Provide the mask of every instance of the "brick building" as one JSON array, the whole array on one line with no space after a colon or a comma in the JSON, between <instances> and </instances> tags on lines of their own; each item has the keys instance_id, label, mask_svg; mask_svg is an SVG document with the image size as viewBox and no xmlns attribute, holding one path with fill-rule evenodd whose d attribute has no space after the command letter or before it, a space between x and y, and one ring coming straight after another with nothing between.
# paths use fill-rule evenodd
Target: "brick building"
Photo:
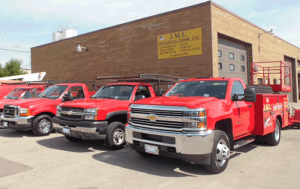
<instances>
[{"instance_id":1,"label":"brick building","mask_svg":"<svg viewBox=\"0 0 300 189\"><path fill-rule=\"evenodd\" d=\"M250 78L251 62L274 61L284 61L292 66L292 92L289 96L290 101L298 102L298 79L297 64L300 64L300 48L293 45L266 31L213 2L209 1L204 3L157 15L126 23L55 42L32 48L32 72L47 71L46 79L61 80L94 80L96 76L116 76L137 75L141 73L156 73L187 77L219 76L226 77L241 77L247 84L252 79L259 83L259 78ZM79 44L90 49L87 51L77 52L76 49Z\"/></svg>"}]
</instances>

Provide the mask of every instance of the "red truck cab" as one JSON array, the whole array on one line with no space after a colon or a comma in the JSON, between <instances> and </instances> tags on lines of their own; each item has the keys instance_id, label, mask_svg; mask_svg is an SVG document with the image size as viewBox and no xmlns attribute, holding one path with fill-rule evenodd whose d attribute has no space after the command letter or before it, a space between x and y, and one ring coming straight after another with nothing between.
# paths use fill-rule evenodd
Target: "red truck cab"
<instances>
[{"instance_id":1,"label":"red truck cab","mask_svg":"<svg viewBox=\"0 0 300 189\"><path fill-rule=\"evenodd\" d=\"M132 149L142 156L152 154L181 159L192 163L205 164L206 169L214 173L219 173L225 170L229 161L230 151L254 141L256 136L272 145L279 145L281 134L281 128L288 126L287 94L256 94L254 85L246 87L242 80L238 78L196 78L179 81L161 97L145 99L133 102L129 109L129 122L125 129L126 133L126 140Z\"/></svg>"},{"instance_id":2,"label":"red truck cab","mask_svg":"<svg viewBox=\"0 0 300 189\"><path fill-rule=\"evenodd\" d=\"M58 133L65 135L66 139L73 142L77 142L83 139L91 139L106 140L107 144L113 149L118 149L123 148L125 141L125 137L124 126L127 121L127 113L129 105L134 101L143 98L155 97L155 93L151 85L147 83L133 82L122 82L118 83L113 83L105 85L100 89L89 99L73 101L69 101L61 104L57 107L57 111L56 116L53 120L54 126Z\"/></svg>"},{"instance_id":3,"label":"red truck cab","mask_svg":"<svg viewBox=\"0 0 300 189\"><path fill-rule=\"evenodd\" d=\"M1 117L1 121L3 124L3 126L13 130L22 131L32 130L34 134L39 136L46 135L50 134L53 129L52 123L52 119L56 114L56 109L57 105L64 101L67 101L70 96L73 96L69 94L74 94L74 101L84 98L85 99L90 98L91 93L88 90L87 85L80 83L63 83L50 86L43 92L35 98L27 99L21 100L23 101L10 102L4 105L4 112Z\"/></svg>"}]
</instances>

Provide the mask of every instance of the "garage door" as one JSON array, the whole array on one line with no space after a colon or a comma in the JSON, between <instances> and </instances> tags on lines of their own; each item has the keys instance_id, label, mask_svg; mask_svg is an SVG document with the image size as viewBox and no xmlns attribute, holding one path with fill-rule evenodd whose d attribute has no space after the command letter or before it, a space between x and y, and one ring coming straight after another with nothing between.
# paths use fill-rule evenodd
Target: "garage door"
<instances>
[{"instance_id":1,"label":"garage door","mask_svg":"<svg viewBox=\"0 0 300 189\"><path fill-rule=\"evenodd\" d=\"M219 60L218 58L219 66L219 76L222 77L234 77L241 78L247 85L248 83L248 76L247 55L247 49L246 44L241 43L220 37L218 39L218 52Z\"/></svg>"}]
</instances>

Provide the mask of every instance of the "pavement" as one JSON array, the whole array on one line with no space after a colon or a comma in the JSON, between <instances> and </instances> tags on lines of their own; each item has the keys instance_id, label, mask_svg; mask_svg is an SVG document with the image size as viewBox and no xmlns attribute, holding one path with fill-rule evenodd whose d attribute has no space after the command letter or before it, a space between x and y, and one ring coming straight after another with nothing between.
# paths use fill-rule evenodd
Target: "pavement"
<instances>
[{"instance_id":1,"label":"pavement","mask_svg":"<svg viewBox=\"0 0 300 189\"><path fill-rule=\"evenodd\" d=\"M0 130L0 189L17 189L21 188L40 189L54 188L73 189L132 188L230 188L267 188L274 189L291 188L300 189L300 165L299 161L300 153L298 146L300 142L300 129L293 128L283 130L280 144L275 147L264 145L260 145L253 143L240 148L232 154L230 161L227 168L223 173L215 175L208 172L200 165L195 165L178 160L156 156L148 157L141 157L127 146L123 149L115 151L110 150L100 141L85 141L77 143L72 143L65 139L63 135L56 133L43 137L36 137L30 132L18 132L10 130Z\"/></svg>"}]
</instances>

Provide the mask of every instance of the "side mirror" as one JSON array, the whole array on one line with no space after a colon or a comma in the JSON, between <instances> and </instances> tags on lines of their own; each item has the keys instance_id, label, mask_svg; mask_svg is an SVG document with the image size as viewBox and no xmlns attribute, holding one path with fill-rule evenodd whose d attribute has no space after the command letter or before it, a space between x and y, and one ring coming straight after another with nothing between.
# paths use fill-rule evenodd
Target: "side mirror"
<instances>
[{"instance_id":1,"label":"side mirror","mask_svg":"<svg viewBox=\"0 0 300 189\"><path fill-rule=\"evenodd\" d=\"M256 102L256 97L255 88L246 88L244 92L244 98L246 102Z\"/></svg>"},{"instance_id":2,"label":"side mirror","mask_svg":"<svg viewBox=\"0 0 300 189\"><path fill-rule=\"evenodd\" d=\"M72 94L68 92L68 93L65 94L62 99L62 102L71 101L73 101L73 95Z\"/></svg>"},{"instance_id":3,"label":"side mirror","mask_svg":"<svg viewBox=\"0 0 300 189\"><path fill-rule=\"evenodd\" d=\"M235 93L232 97L232 101L238 101L238 95L236 94Z\"/></svg>"},{"instance_id":4,"label":"side mirror","mask_svg":"<svg viewBox=\"0 0 300 189\"><path fill-rule=\"evenodd\" d=\"M144 99L146 97L143 95L137 95L135 98L135 102L137 100Z\"/></svg>"}]
</instances>

